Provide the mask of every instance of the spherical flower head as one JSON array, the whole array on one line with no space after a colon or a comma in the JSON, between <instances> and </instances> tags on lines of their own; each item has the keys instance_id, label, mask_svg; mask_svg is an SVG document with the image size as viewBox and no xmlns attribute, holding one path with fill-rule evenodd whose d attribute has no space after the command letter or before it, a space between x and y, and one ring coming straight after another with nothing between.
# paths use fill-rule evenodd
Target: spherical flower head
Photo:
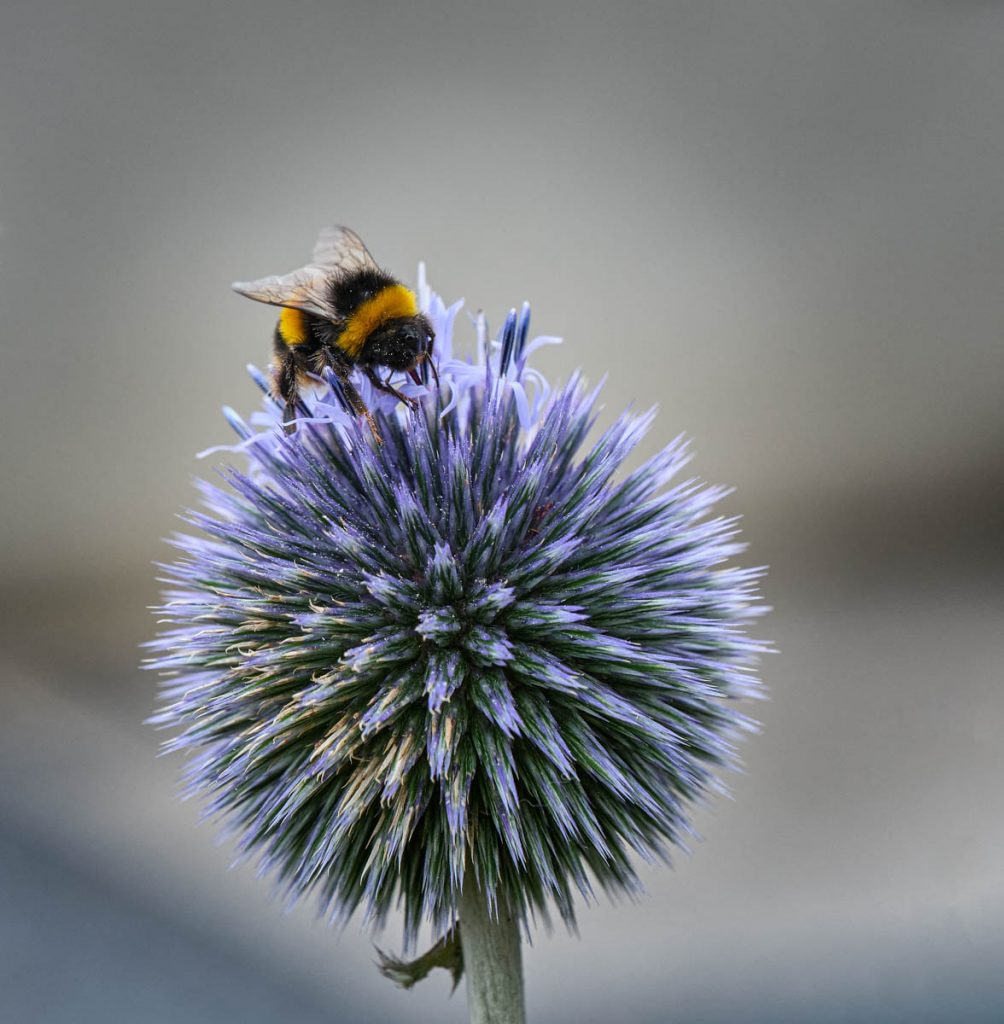
<instances>
[{"instance_id":1,"label":"spherical flower head","mask_svg":"<svg viewBox=\"0 0 1004 1024\"><path fill-rule=\"evenodd\" d=\"M529 313L511 314L494 344L479 317L476 357L453 358L453 327L459 304L447 309L422 281L419 301L436 329L440 384L401 386L420 401L416 412L362 385L383 441L346 408L333 376L305 398L295 434L281 430L281 409L269 396L250 426L227 410L250 466L226 472L227 487L202 485L205 511L189 518L206 536L179 536L154 664L166 675L160 724L181 729L167 747L191 751L188 781L292 899L314 892L330 915L345 918L360 906L377 925L399 904L409 939L426 920L441 932L451 926L467 871L492 904L503 903L523 918L555 908L571 924L576 893L589 898L593 881L612 893L636 887L635 855L663 856L688 837L690 806L718 784L716 770L733 763L734 739L750 725L735 704L759 690L753 668L763 646L745 635L759 572L728 566L738 546L734 521L707 514L723 490L676 478L689 457L679 439L630 474L623 464L653 416L624 414L587 448L598 397L575 376L555 393L526 363L533 349L556 338L528 339Z\"/></svg>"}]
</instances>

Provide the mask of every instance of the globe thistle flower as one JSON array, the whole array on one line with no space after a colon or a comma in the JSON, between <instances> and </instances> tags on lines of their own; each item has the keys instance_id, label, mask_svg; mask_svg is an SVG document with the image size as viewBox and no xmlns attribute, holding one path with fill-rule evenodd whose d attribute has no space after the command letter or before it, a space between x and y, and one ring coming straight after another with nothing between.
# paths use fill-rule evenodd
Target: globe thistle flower
<instances>
[{"instance_id":1,"label":"globe thistle flower","mask_svg":"<svg viewBox=\"0 0 1004 1024\"><path fill-rule=\"evenodd\" d=\"M527 362L535 348L558 339L529 337L529 309L510 314L494 343L478 317L476 355L464 360L453 355L453 327L460 303L447 308L421 278L418 299L436 331L440 386L399 385L422 402L415 413L359 382L384 443L350 412L333 375L304 398L295 434L281 430L282 409L269 395L249 423L225 409L249 466L225 471L225 486L201 484L204 510L187 517L205 536L178 536L153 664L166 675L157 723L180 730L165 746L189 752L188 791L209 797L208 813L224 817L244 850L293 900L312 893L331 917L344 920L358 909L377 927L400 906L408 942L427 921L447 946L465 893L476 892L485 918L517 928L553 912L572 925L577 898L636 889L635 855L664 858L691 835L690 807L720 785L717 770L733 765L735 739L752 726L735 703L760 691L753 666L764 645L745 636L760 572L726 564L741 548L734 519L708 515L724 490L679 477L690 455L680 438L631 473L624 463L654 418L625 412L589 446L599 396L576 375L555 391ZM407 966L387 957L384 969L407 981Z\"/></svg>"}]
</instances>

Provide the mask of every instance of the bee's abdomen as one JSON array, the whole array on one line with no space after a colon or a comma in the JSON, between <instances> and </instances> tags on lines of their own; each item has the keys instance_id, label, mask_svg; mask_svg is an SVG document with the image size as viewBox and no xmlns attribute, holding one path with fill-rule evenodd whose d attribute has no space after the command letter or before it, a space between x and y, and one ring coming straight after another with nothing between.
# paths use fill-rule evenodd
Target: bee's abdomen
<instances>
[{"instance_id":1,"label":"bee's abdomen","mask_svg":"<svg viewBox=\"0 0 1004 1024\"><path fill-rule=\"evenodd\" d=\"M285 345L291 348L305 344L312 340L312 335L306 314L299 310L290 308L283 308L280 313L279 322L277 326L277 337Z\"/></svg>"}]
</instances>

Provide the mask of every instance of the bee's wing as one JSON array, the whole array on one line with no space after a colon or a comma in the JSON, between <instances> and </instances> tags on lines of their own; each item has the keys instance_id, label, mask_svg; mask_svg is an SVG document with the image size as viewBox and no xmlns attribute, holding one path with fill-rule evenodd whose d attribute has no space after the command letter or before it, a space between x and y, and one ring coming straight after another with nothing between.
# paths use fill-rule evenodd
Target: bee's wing
<instances>
[{"instance_id":1,"label":"bee's wing","mask_svg":"<svg viewBox=\"0 0 1004 1024\"><path fill-rule=\"evenodd\" d=\"M314 247L311 266L331 272L336 271L341 273L366 269L378 270L379 267L357 234L347 227L336 225L323 228Z\"/></svg>"},{"instance_id":2,"label":"bee's wing","mask_svg":"<svg viewBox=\"0 0 1004 1024\"><path fill-rule=\"evenodd\" d=\"M332 321L342 318L329 299L331 279L345 273L366 269L379 269L360 238L348 228L338 225L323 228L313 250L311 264L285 275L275 275L249 282L235 282L232 286L238 293L263 303L300 309Z\"/></svg>"},{"instance_id":3,"label":"bee's wing","mask_svg":"<svg viewBox=\"0 0 1004 1024\"><path fill-rule=\"evenodd\" d=\"M273 305L299 309L335 322L341 318L329 299L330 274L320 267L309 265L285 275L275 275L248 282L235 282L232 286L236 292L257 301Z\"/></svg>"}]
</instances>

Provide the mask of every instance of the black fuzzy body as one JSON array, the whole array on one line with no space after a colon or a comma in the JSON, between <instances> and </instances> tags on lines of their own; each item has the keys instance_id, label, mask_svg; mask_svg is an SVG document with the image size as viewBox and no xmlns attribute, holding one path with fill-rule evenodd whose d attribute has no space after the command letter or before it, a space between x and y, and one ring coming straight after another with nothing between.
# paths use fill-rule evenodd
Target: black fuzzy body
<instances>
[{"instance_id":1,"label":"black fuzzy body","mask_svg":"<svg viewBox=\"0 0 1004 1024\"><path fill-rule=\"evenodd\" d=\"M306 313L301 313L307 334L307 340L295 345L287 343L282 332L281 323L276 326L273 337L274 365L274 383L277 394L286 404L286 420L291 419L295 414L293 410L298 401L300 383L306 378L323 376L324 368L329 367L341 380L351 372L353 364L346 354L333 343L337 329L322 319Z\"/></svg>"},{"instance_id":2,"label":"black fuzzy body","mask_svg":"<svg viewBox=\"0 0 1004 1024\"><path fill-rule=\"evenodd\" d=\"M373 298L384 289L401 283L384 271L374 268L366 268L342 274L332 280L330 288L331 305L347 320L359 307L362 303Z\"/></svg>"},{"instance_id":3,"label":"black fuzzy body","mask_svg":"<svg viewBox=\"0 0 1004 1024\"><path fill-rule=\"evenodd\" d=\"M360 352L353 357L345 353L350 362L363 367L385 366L393 370L406 370L415 364L433 333L430 325L423 315L392 319L370 333ZM384 271L373 268L365 268L339 276L331 283L331 302L347 322L362 304L376 297L387 288L399 286L400 282ZM333 342L338 347L338 331Z\"/></svg>"},{"instance_id":4,"label":"black fuzzy body","mask_svg":"<svg viewBox=\"0 0 1004 1024\"><path fill-rule=\"evenodd\" d=\"M357 414L369 417L368 411L350 377L353 368L359 367L377 388L404 397L376 373L375 367L385 367L392 371L407 371L414 374L416 367L431 355L434 333L430 323L423 314L388 320L371 331L360 349L352 353L339 342L353 315L362 304L378 296L383 290L401 284L394 277L377 268L364 268L339 275L330 282L330 304L339 313L339 320L334 322L299 310L304 338L295 342L284 336L282 319L275 329L273 344L275 355L274 383L277 394L285 403L287 422L295 418L299 386L308 375L322 376L326 368L330 368L340 380L350 405Z\"/></svg>"}]
</instances>

